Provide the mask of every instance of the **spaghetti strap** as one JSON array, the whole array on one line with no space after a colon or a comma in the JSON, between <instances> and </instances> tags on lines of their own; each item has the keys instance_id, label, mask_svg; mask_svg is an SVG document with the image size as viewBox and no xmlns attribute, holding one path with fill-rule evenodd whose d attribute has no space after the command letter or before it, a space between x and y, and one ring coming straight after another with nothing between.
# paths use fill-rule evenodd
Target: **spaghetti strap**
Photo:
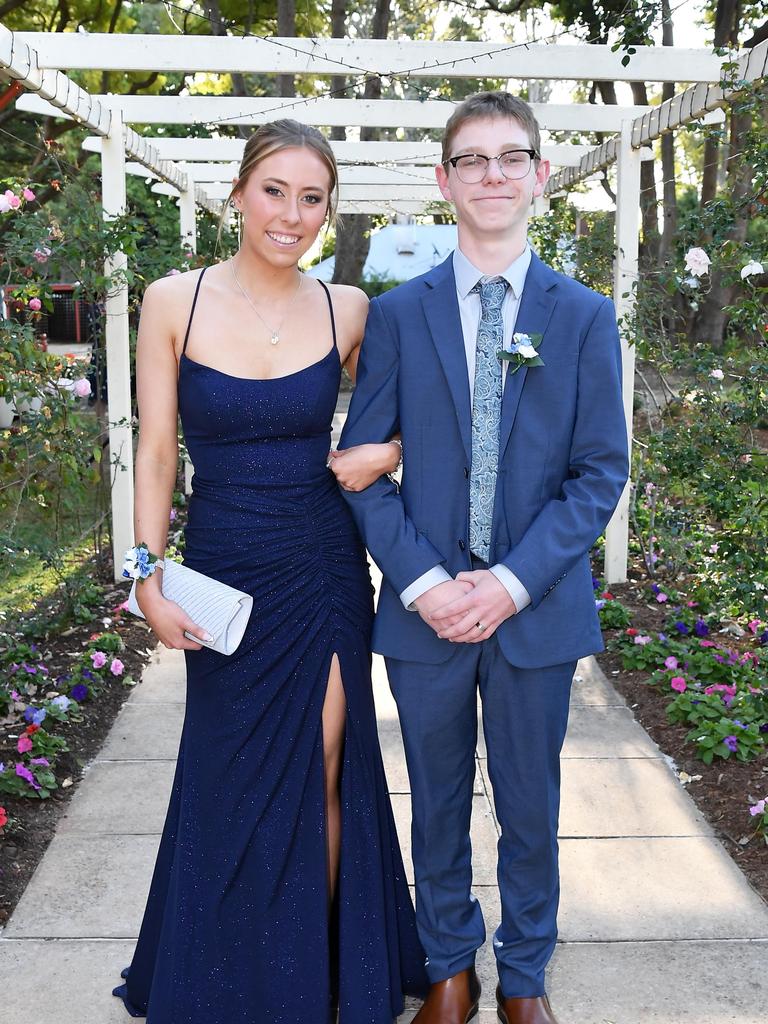
<instances>
[{"instance_id":1,"label":"spaghetti strap","mask_svg":"<svg viewBox=\"0 0 768 1024\"><path fill-rule=\"evenodd\" d=\"M186 351L187 345L191 326L200 288L205 271L208 268L203 268L200 273L196 286L187 326L182 351L183 355Z\"/></svg>"},{"instance_id":2,"label":"spaghetti strap","mask_svg":"<svg viewBox=\"0 0 768 1024\"><path fill-rule=\"evenodd\" d=\"M337 341L335 319L333 307L329 288L327 286L323 281L318 279L326 294L329 307L332 330L334 347L338 348Z\"/></svg>"}]
</instances>

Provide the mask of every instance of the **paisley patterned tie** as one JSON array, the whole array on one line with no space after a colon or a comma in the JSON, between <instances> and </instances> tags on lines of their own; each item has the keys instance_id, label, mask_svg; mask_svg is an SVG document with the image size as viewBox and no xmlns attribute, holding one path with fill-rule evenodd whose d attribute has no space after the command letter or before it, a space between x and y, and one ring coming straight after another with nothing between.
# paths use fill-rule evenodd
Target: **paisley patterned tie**
<instances>
[{"instance_id":1,"label":"paisley patterned tie","mask_svg":"<svg viewBox=\"0 0 768 1024\"><path fill-rule=\"evenodd\" d=\"M502 307L508 284L502 276L480 280L472 290L480 293L481 315L478 329L472 414L472 451L470 485L469 539L471 552L486 562L490 561L490 541L498 462L499 433L502 398L502 370L497 351L503 347L503 330Z\"/></svg>"}]
</instances>

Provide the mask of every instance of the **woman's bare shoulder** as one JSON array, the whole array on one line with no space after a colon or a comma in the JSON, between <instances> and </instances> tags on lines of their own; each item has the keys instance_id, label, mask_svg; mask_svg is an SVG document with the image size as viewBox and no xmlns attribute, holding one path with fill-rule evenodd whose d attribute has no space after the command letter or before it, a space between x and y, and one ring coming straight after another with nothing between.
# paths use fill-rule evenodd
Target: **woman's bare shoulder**
<instances>
[{"instance_id":1,"label":"woman's bare shoulder","mask_svg":"<svg viewBox=\"0 0 768 1024\"><path fill-rule=\"evenodd\" d=\"M206 268L166 275L157 279L149 284L144 293L144 302L148 301L154 304L161 303L165 304L190 301L202 273Z\"/></svg>"}]
</instances>

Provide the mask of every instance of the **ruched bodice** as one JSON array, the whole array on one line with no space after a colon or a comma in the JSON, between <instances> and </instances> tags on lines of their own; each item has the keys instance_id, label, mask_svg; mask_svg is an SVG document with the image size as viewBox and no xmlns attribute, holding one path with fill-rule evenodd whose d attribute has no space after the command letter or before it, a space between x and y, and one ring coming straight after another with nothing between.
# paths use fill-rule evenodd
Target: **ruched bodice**
<instances>
[{"instance_id":1,"label":"ruched bodice","mask_svg":"<svg viewBox=\"0 0 768 1024\"><path fill-rule=\"evenodd\" d=\"M327 462L341 370L334 329L333 347L314 364L281 378L255 379L233 376L181 355L177 396L185 440L195 470L186 531L185 564L253 595L253 610L241 645L230 658L207 649L187 652L187 705L172 796L139 940L126 982L116 990L132 1014L148 1016L148 1024L293 1024L306 1020L329 1024L332 997L338 997L340 1024L390 1024L402 1007L402 992L423 990L427 982L385 782L377 736L370 675L371 586L364 548ZM338 655L347 707L340 791L342 811L341 863L337 896L329 924L322 714L332 656Z\"/></svg>"}]
</instances>

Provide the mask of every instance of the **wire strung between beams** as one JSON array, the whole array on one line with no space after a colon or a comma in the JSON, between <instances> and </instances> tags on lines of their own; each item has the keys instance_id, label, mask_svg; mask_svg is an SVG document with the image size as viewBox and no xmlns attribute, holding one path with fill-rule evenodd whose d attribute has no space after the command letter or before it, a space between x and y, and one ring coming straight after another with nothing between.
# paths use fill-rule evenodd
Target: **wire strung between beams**
<instances>
[{"instance_id":1,"label":"wire strung between beams","mask_svg":"<svg viewBox=\"0 0 768 1024\"><path fill-rule=\"evenodd\" d=\"M569 34L568 28L545 36L532 38L519 43L514 43L473 55L429 63L402 71L383 73L360 68L345 61L322 54L323 58L351 71L357 72L354 80L346 86L338 89L325 89L312 96L278 104L261 112L260 116L292 109L325 99L345 94L371 78L384 78L404 84L420 93L422 99L435 99L433 91L425 86L419 86L411 81L411 76L418 77L419 73L427 70L456 65L470 60L474 62L481 57L493 58L500 54L542 43L550 43ZM244 31L231 33L239 38L255 38L272 45L285 48L301 56L313 56L310 52L283 42L272 37ZM235 23L216 20L207 15L192 11L170 0L161 0L165 7L177 9L186 15L191 15L214 25L224 25L228 28L233 28ZM190 122L196 126L208 126L233 122L249 115L246 110L237 114L215 121ZM606 31L618 27L621 19L633 4L633 0L628 0L623 9L617 14L613 24L606 25ZM692 0L681 0L670 12L669 17L661 22L671 21L673 14ZM595 36L584 41L579 45L589 45L602 42L602 37ZM320 41L314 37L306 37L317 47Z\"/></svg>"},{"instance_id":2,"label":"wire strung between beams","mask_svg":"<svg viewBox=\"0 0 768 1024\"><path fill-rule=\"evenodd\" d=\"M565 28L549 35L496 47L492 49L463 57L435 61L397 72L380 72L353 65L340 58L329 57L324 51L320 55L326 61L370 77L379 77L391 79L407 78L420 72L456 65L468 61L476 62L480 58L492 58L500 54L542 43L549 43L570 33L569 29ZM275 46L284 48L299 56L318 56L318 54L292 45L274 37L236 29L236 22L222 19L216 20L205 14L185 8L172 0L160 0L165 7L178 10L188 16L193 16L217 26L223 26L230 30L232 35L241 38L255 38ZM623 18L634 5L634 0L627 0L621 11L617 13L613 22L606 25L605 31L619 27ZM681 0L676 6L671 8L668 17L660 19L659 25L663 25L672 21L673 14L692 0ZM579 45L589 45L603 42L603 35L581 41ZM316 47L320 45L320 40L316 37L305 37Z\"/></svg>"}]
</instances>

